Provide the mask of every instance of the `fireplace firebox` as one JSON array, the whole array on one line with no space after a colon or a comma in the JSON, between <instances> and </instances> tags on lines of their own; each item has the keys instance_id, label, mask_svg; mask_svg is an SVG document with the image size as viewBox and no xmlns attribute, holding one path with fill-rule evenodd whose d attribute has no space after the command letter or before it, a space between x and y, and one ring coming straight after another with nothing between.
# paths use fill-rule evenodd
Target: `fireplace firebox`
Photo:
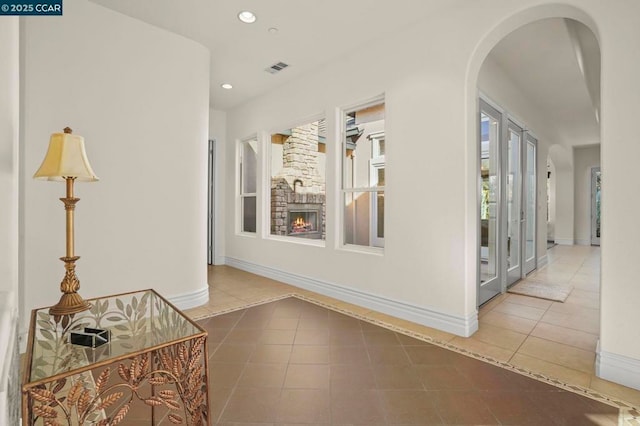
<instances>
[{"instance_id":1,"label":"fireplace firebox","mask_svg":"<svg viewBox=\"0 0 640 426\"><path fill-rule=\"evenodd\" d=\"M322 204L287 204L287 234L290 236L313 239L320 239L322 235Z\"/></svg>"}]
</instances>

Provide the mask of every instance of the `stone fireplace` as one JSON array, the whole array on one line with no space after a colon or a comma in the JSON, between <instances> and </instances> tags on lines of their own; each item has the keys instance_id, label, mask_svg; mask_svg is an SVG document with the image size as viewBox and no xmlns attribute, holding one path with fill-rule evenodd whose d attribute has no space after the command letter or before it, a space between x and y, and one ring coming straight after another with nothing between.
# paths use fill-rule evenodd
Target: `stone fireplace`
<instances>
[{"instance_id":1,"label":"stone fireplace","mask_svg":"<svg viewBox=\"0 0 640 426\"><path fill-rule=\"evenodd\" d=\"M324 177L318 169L319 143L320 139L318 125L318 121L291 129L285 132L272 135L272 144L282 145L282 168L271 180L271 234L312 239L325 239L325 184Z\"/></svg>"}]
</instances>

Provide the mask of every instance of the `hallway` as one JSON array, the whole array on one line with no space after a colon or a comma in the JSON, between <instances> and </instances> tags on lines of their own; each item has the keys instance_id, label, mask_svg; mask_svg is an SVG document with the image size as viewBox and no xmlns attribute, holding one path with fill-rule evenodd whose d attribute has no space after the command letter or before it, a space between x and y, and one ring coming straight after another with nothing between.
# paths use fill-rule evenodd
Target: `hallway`
<instances>
[{"instance_id":1,"label":"hallway","mask_svg":"<svg viewBox=\"0 0 640 426\"><path fill-rule=\"evenodd\" d=\"M548 264L532 274L526 279L555 283L568 283L574 287L566 302L562 303L509 294L501 295L484 305L479 312L480 329L471 338L464 338L304 290L273 280L226 266L209 267L210 300L209 305L186 311L192 318L197 319L252 306L294 294L334 309L413 335L433 340L442 346L497 364L508 363L508 368L520 368L553 379L561 386L578 385L577 390L594 391L628 402L636 407L640 406L640 392L597 378L594 371L595 353L599 330L599 278L600 248L583 246L556 246L548 251Z\"/></svg>"}]
</instances>

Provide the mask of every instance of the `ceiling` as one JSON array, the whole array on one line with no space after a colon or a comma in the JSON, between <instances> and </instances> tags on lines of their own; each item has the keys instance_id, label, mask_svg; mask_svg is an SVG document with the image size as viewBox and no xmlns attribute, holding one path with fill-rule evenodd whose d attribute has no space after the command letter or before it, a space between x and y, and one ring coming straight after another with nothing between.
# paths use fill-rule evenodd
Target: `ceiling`
<instances>
[{"instance_id":1,"label":"ceiling","mask_svg":"<svg viewBox=\"0 0 640 426\"><path fill-rule=\"evenodd\" d=\"M96 3L201 43L211 51L211 107L220 110L228 110L335 60L362 46L373 42L421 20L445 5L450 7L454 0L398 0L376 3L376 7L371 7L371 0L317 0L313 1L281 0L90 0ZM496 62L546 116L546 120L564 143L592 143L599 140L599 127L595 117L593 101L577 58L580 54L599 59L583 62L600 64L596 40L589 31L578 31L579 37L572 37L564 19L546 19L520 28L501 41L490 54ZM257 15L257 21L250 25L240 22L236 15L242 10L250 10ZM274 76L264 69L280 61L287 63L289 67ZM223 83L231 83L234 89L226 90L219 87ZM577 55L576 45L586 47ZM269 32L270 27L279 29L275 34Z\"/></svg>"},{"instance_id":2,"label":"ceiling","mask_svg":"<svg viewBox=\"0 0 640 426\"><path fill-rule=\"evenodd\" d=\"M415 22L445 4L450 4L455 0L398 0L377 2L375 7L371 7L371 0L201 0L91 0L96 3L196 41L208 48L211 53L211 107L220 110L230 109L347 54L362 45L372 42ZM236 16L242 9L256 13L257 21L250 25L242 23ZM264 72L265 68L281 61L287 63L289 67L275 75ZM226 82L233 84L233 90L222 89L220 85ZM278 28L277 34L269 33L269 28Z\"/></svg>"},{"instance_id":3,"label":"ceiling","mask_svg":"<svg viewBox=\"0 0 640 426\"><path fill-rule=\"evenodd\" d=\"M499 42L490 53L491 58L508 74L510 78L537 108L540 113L551 128L547 133L554 135L558 142L571 146L599 143L599 126L596 116L596 107L599 103L599 77L591 89L586 81L585 72L599 75L599 48L594 36L583 24L559 18L536 21L524 26L513 32ZM573 26L579 26L579 31L572 33ZM586 67L592 67L597 69L580 69Z\"/></svg>"}]
</instances>

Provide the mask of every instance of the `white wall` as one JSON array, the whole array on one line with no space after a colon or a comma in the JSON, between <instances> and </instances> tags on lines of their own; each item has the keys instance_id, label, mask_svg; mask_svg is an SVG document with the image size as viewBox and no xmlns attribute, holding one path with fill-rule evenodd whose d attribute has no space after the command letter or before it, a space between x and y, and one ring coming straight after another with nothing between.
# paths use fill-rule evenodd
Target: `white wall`
<instances>
[{"instance_id":1,"label":"white wall","mask_svg":"<svg viewBox=\"0 0 640 426\"><path fill-rule=\"evenodd\" d=\"M555 144L549 147L548 155L554 166L552 177L552 183L554 186L554 201L552 215L554 222L554 240L557 244L568 245L572 245L575 243L574 232L574 175L573 152L572 148L557 144Z\"/></svg>"},{"instance_id":2,"label":"white wall","mask_svg":"<svg viewBox=\"0 0 640 426\"><path fill-rule=\"evenodd\" d=\"M2 17L3 24L0 28L0 49L3 53L3 59L0 63L0 204L0 264L0 292L15 292L18 287L18 148L19 122L19 49L18 18L8 17Z\"/></svg>"},{"instance_id":3,"label":"white wall","mask_svg":"<svg viewBox=\"0 0 640 426\"><path fill-rule=\"evenodd\" d=\"M640 52L634 43L640 38L640 3L630 0L604 3L598 0L564 0L565 6L549 0L523 0L518 2L494 1L489 8L482 2L448 3L438 12L408 30L359 49L312 75L291 82L228 113L228 142L325 111L328 118L328 135L336 131L335 108L371 98L383 92L386 96L387 120L387 189L386 236L384 256L338 250L336 141L327 143L327 186L328 190L327 245L323 248L272 240L258 234L255 239L237 235L232 225L226 228L226 257L231 263L266 274L281 275L294 283L382 309L408 317L462 334L472 333L476 324L477 246L477 78L484 59L499 40L524 24L548 17L568 17L583 22L598 34L602 52L602 169L606 179L603 184L603 228L607 230L602 239L602 312L599 374L640 388L640 339L635 339L640 286L635 285L638 272L636 259L640 256L640 227L632 227L640 200L629 195L637 192L632 177L640 150L634 125L640 115L640 100L633 88L640 73ZM556 236L573 240L573 170L560 171L558 163ZM234 167L226 172L227 192L225 205L227 218L235 218ZM570 217L567 235L560 234L561 210ZM373 57L377 63L364 74L354 71ZM423 221L421 227L406 219L407 212L417 212ZM225 161L234 165L234 156L229 149ZM259 205L264 206L265 189L261 188ZM624 365L628 374L617 374ZM560 181L567 182L567 188L561 188Z\"/></svg>"},{"instance_id":4,"label":"white wall","mask_svg":"<svg viewBox=\"0 0 640 426\"><path fill-rule=\"evenodd\" d=\"M575 172L574 179L574 210L575 218L574 220L576 244L583 245L591 245L591 169L594 167L600 167L600 145L595 145L586 147L575 147L573 151L574 159L574 168Z\"/></svg>"},{"instance_id":5,"label":"white wall","mask_svg":"<svg viewBox=\"0 0 640 426\"><path fill-rule=\"evenodd\" d=\"M637 159L640 155L640 144L632 142L637 140L637 119L640 115L640 99L637 90L628 90L635 85L640 74L640 51L632 40L640 40L640 2L626 0L617 2L614 7L595 2L590 2L602 18L598 20L602 57L601 146L601 168L603 176L602 203L602 227L605 231L601 238L602 256L601 271L601 336L598 369L600 376L640 389L640 341L637 337L637 308L640 297L640 287L636 284L639 271L637 260L640 256L640 227L634 226L640 206L640 199L634 196L637 192L637 182L629 177L635 175L637 168Z\"/></svg>"},{"instance_id":6,"label":"white wall","mask_svg":"<svg viewBox=\"0 0 640 426\"><path fill-rule=\"evenodd\" d=\"M16 343L16 326L18 318L18 260L19 246L18 231L19 227L18 210L19 201L18 190L19 158L19 25L18 18L3 16L0 28L0 50L2 57L0 64L0 207L0 262L0 424L16 424L20 406Z\"/></svg>"},{"instance_id":7,"label":"white wall","mask_svg":"<svg viewBox=\"0 0 640 426\"><path fill-rule=\"evenodd\" d=\"M335 108L364 102L384 92L386 113L386 179L385 244L384 255L339 249L338 222L340 204L337 190L339 183L336 161L341 156L335 138L330 136L327 141L327 234L325 248L301 243L278 241L259 234L254 238L236 235L233 227L227 226L226 252L229 263L250 268L268 267L275 273L284 271L291 282L309 278L308 287L362 303L367 296L369 305L464 335L470 334L476 329L475 306L465 306L464 247L464 199L458 195L464 191L465 172L463 135L443 131L438 123L449 119L456 98L461 99L463 95L464 60L448 51L449 44L419 43L440 32L450 34L450 21L439 17L370 47L364 46L322 71L279 88L277 93L268 94L230 112L228 116L228 148L236 140L310 116L326 113L328 134L333 135L337 126ZM228 168L226 210L227 218L236 217L233 186L235 170ZM268 194L266 183L262 178L258 205L263 205ZM377 65L364 74L355 71L374 57ZM454 72L444 68L432 69L440 61L454 65ZM233 150L228 149L227 164L235 164ZM461 158L458 162L439 161L442 158ZM259 219L266 223L267 211ZM419 218L419 227L413 218Z\"/></svg>"},{"instance_id":8,"label":"white wall","mask_svg":"<svg viewBox=\"0 0 640 426\"><path fill-rule=\"evenodd\" d=\"M24 132L22 140L25 160L23 169L25 209L21 214L24 221L24 259L25 315L33 308L51 305L59 299L59 283L64 273L63 264L57 259L65 253L64 208L58 198L64 196L64 184L34 181L31 177L44 157L50 134L68 126L84 137L89 160L100 179L97 183L76 185L76 196L81 199L76 208L76 254L82 257L76 264L82 295L86 298L152 287L184 308L208 301L206 269L206 202L209 71L209 53L198 44L84 0L66 0L63 17L52 19L24 18Z\"/></svg>"}]
</instances>

